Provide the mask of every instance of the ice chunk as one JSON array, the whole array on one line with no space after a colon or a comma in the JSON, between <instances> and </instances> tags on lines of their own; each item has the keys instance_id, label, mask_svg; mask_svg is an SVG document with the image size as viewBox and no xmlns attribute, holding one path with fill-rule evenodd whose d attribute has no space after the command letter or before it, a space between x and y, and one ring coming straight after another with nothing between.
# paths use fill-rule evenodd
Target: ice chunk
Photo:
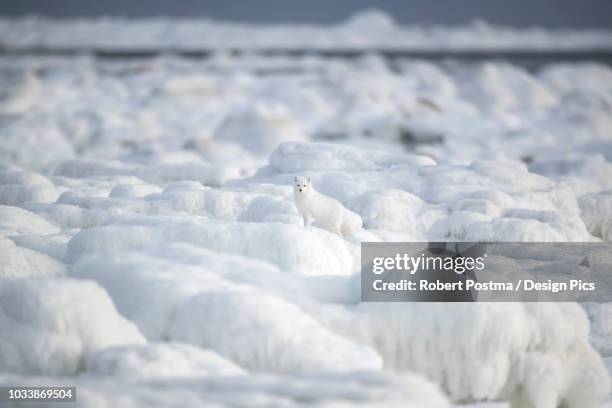
<instances>
[{"instance_id":1,"label":"ice chunk","mask_svg":"<svg viewBox=\"0 0 612 408\"><path fill-rule=\"evenodd\" d=\"M542 111L549 107L554 106L557 101L554 93L550 91L546 85L531 75L525 70L509 64L483 63L473 74L473 78L462 78L458 83L463 95L475 103L484 110L499 113L507 111Z\"/></svg>"},{"instance_id":2,"label":"ice chunk","mask_svg":"<svg viewBox=\"0 0 612 408\"><path fill-rule=\"evenodd\" d=\"M580 197L579 202L583 219L589 231L594 235L602 238L607 241L612 241L612 190L598 194L590 194Z\"/></svg>"},{"instance_id":3,"label":"ice chunk","mask_svg":"<svg viewBox=\"0 0 612 408\"><path fill-rule=\"evenodd\" d=\"M176 320L172 330L172 338L212 349L248 369L258 371L289 372L303 372L376 370L382 368L382 362L378 354L368 347L356 344L327 330L315 319L293 304L276 297L250 291L246 292L226 291L202 293L182 305L177 312Z\"/></svg>"},{"instance_id":4,"label":"ice chunk","mask_svg":"<svg viewBox=\"0 0 612 408\"><path fill-rule=\"evenodd\" d=\"M59 192L53 187L30 186L16 185L4 185L0 187L0 203L8 205L21 205L28 202L54 202L59 195Z\"/></svg>"},{"instance_id":5,"label":"ice chunk","mask_svg":"<svg viewBox=\"0 0 612 408\"><path fill-rule=\"evenodd\" d=\"M118 314L112 302L104 290L94 283L64 279L14 279L2 278L0 284L0 365L5 371L26 375L72 375L83 370L86 358L89 354L111 346L144 343L144 339L136 327Z\"/></svg>"},{"instance_id":6,"label":"ice chunk","mask_svg":"<svg viewBox=\"0 0 612 408\"><path fill-rule=\"evenodd\" d=\"M66 233L50 235L29 235L11 236L10 239L21 247L30 249L32 250L48 256L63 263L68 243L75 231L71 231Z\"/></svg>"},{"instance_id":7,"label":"ice chunk","mask_svg":"<svg viewBox=\"0 0 612 408\"><path fill-rule=\"evenodd\" d=\"M594 347L604 356L608 357L612 356L612 303L608 302L599 303L592 302L583 304L588 314L591 324L591 330L590 337Z\"/></svg>"},{"instance_id":8,"label":"ice chunk","mask_svg":"<svg viewBox=\"0 0 612 408\"><path fill-rule=\"evenodd\" d=\"M242 368L211 351L180 343L153 343L145 345L111 347L92 354L88 357L86 366L87 373L118 378L125 378L132 382L137 379L148 379L205 376L232 376L246 374Z\"/></svg>"},{"instance_id":9,"label":"ice chunk","mask_svg":"<svg viewBox=\"0 0 612 408\"><path fill-rule=\"evenodd\" d=\"M59 232L59 229L43 218L33 213L17 207L0 205L0 235L38 235L53 234Z\"/></svg>"},{"instance_id":10,"label":"ice chunk","mask_svg":"<svg viewBox=\"0 0 612 408\"><path fill-rule=\"evenodd\" d=\"M283 271L308 275L347 275L357 272L359 263L357 248L340 237L319 228L305 228L292 225L276 223L250 223L228 222L190 217L175 217L171 220L161 220L153 217L136 219L130 223L96 227L80 231L69 241L66 259L71 262L88 253L110 254L122 250L133 250L163 243L188 243L229 254L243 255L275 264Z\"/></svg>"},{"instance_id":11,"label":"ice chunk","mask_svg":"<svg viewBox=\"0 0 612 408\"><path fill-rule=\"evenodd\" d=\"M114 198L128 198L143 197L147 195L160 192L161 190L158 186L147 184L118 184L110 191L109 197Z\"/></svg>"},{"instance_id":12,"label":"ice chunk","mask_svg":"<svg viewBox=\"0 0 612 408\"><path fill-rule=\"evenodd\" d=\"M26 115L18 120L14 119L3 120L3 124L0 128L0 138L3 142L0 146L0 162L15 164L30 169L41 170L62 160L73 157L75 153L72 145L67 139L59 127L57 121L52 115L38 113L30 115Z\"/></svg>"},{"instance_id":13,"label":"ice chunk","mask_svg":"<svg viewBox=\"0 0 612 408\"><path fill-rule=\"evenodd\" d=\"M435 219L446 214L442 209L429 208L425 202L417 196L402 190L386 189L388 190L373 190L364 194L355 200L354 208L363 218L365 227L369 229L380 229L388 231L405 232L413 236L415 240L424 239L426 233Z\"/></svg>"},{"instance_id":14,"label":"ice chunk","mask_svg":"<svg viewBox=\"0 0 612 408\"><path fill-rule=\"evenodd\" d=\"M252 200L249 205L238 217L238 221L257 222L277 222L292 223L300 225L302 218L298 213L294 203L281 197L261 196Z\"/></svg>"},{"instance_id":15,"label":"ice chunk","mask_svg":"<svg viewBox=\"0 0 612 408\"><path fill-rule=\"evenodd\" d=\"M174 261L147 256L142 254L126 253L118 253L113 256L106 255L85 257L72 268L70 274L75 277L94 280L107 290L121 314L134 322L149 340L163 340L169 337L169 328L173 322L178 306L193 296L205 290L235 287L231 282L226 282L207 268L200 265L191 265L177 262L181 254L177 251L177 257Z\"/></svg>"},{"instance_id":16,"label":"ice chunk","mask_svg":"<svg viewBox=\"0 0 612 408\"><path fill-rule=\"evenodd\" d=\"M45 177L34 173L17 170L8 169L6 170L0 170L0 204L19 206L28 202L53 202L59 197L59 192L51 181Z\"/></svg>"},{"instance_id":17,"label":"ice chunk","mask_svg":"<svg viewBox=\"0 0 612 408\"><path fill-rule=\"evenodd\" d=\"M280 142L305 140L305 136L290 112L283 105L268 105L259 103L253 107L247 107L233 111L218 127L214 136L216 140L240 144L248 151L255 155L264 156L270 153Z\"/></svg>"},{"instance_id":18,"label":"ice chunk","mask_svg":"<svg viewBox=\"0 0 612 408\"><path fill-rule=\"evenodd\" d=\"M295 173L315 170L356 171L375 171L401 165L423 166L436 164L432 159L422 156L416 156L404 154L393 154L380 151L371 151L338 144L312 143L283 143L270 155L270 166L280 173Z\"/></svg>"},{"instance_id":19,"label":"ice chunk","mask_svg":"<svg viewBox=\"0 0 612 408\"><path fill-rule=\"evenodd\" d=\"M199 215L208 215L215 218L231 220L235 220L245 209L254 198L259 195L248 192L208 188L204 188L200 183L176 182L170 184L164 189L162 193L152 195L146 198L148 209L141 212L148 212L153 214L164 213L168 211L183 212Z\"/></svg>"},{"instance_id":20,"label":"ice chunk","mask_svg":"<svg viewBox=\"0 0 612 408\"><path fill-rule=\"evenodd\" d=\"M11 240L0 236L0 266L0 278L11 277L28 277L51 276L60 277L66 274L64 264L42 253L15 245Z\"/></svg>"},{"instance_id":21,"label":"ice chunk","mask_svg":"<svg viewBox=\"0 0 612 408\"><path fill-rule=\"evenodd\" d=\"M585 313L577 304L567 303L427 303L369 303L358 306L359 313L366 318L357 320L366 326L359 332L354 326L346 327L347 333L361 333L360 340L365 340L379 351L384 359L386 367L409 369L422 373L443 387L453 401L472 401L506 398L524 401L519 406L554 407L560 403L572 407L595 406L607 397L610 390L610 378L601 358L588 342L589 324ZM345 324L353 325L356 320L348 319ZM334 326L341 331L339 321L335 320Z\"/></svg>"},{"instance_id":22,"label":"ice chunk","mask_svg":"<svg viewBox=\"0 0 612 408\"><path fill-rule=\"evenodd\" d=\"M612 91L612 71L609 66L591 62L587 62L576 64L554 64L546 66L540 73L539 76L546 84L563 93L570 93L575 90L584 90L596 92L608 92Z\"/></svg>"},{"instance_id":23,"label":"ice chunk","mask_svg":"<svg viewBox=\"0 0 612 408\"><path fill-rule=\"evenodd\" d=\"M20 75L20 72L4 72L0 84L1 91L0 94L0 114L5 115L17 115L25 113L33 109L42 98L42 85L39 77L35 74L34 70L29 70Z\"/></svg>"},{"instance_id":24,"label":"ice chunk","mask_svg":"<svg viewBox=\"0 0 612 408\"><path fill-rule=\"evenodd\" d=\"M241 176L241 168L221 165L212 165L205 162L193 162L173 164L164 164L148 166L109 161L74 159L61 162L55 169L55 175L76 178L84 178L118 176L135 176L143 180L153 183L187 180L202 182L202 184L218 186L227 180Z\"/></svg>"}]
</instances>

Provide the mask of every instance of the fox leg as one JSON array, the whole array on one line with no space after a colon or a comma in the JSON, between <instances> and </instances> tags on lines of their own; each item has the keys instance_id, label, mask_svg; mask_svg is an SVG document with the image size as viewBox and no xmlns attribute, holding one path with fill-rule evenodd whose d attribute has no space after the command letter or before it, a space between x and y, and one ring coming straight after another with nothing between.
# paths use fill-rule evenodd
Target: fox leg
<instances>
[{"instance_id":1,"label":"fox leg","mask_svg":"<svg viewBox=\"0 0 612 408\"><path fill-rule=\"evenodd\" d=\"M304 227L306 227L310 226L311 221L311 217L310 214L303 214Z\"/></svg>"},{"instance_id":2,"label":"fox leg","mask_svg":"<svg viewBox=\"0 0 612 408\"><path fill-rule=\"evenodd\" d=\"M338 214L335 218L332 225L332 231L341 236L343 236L342 230L343 216L342 214Z\"/></svg>"}]
</instances>

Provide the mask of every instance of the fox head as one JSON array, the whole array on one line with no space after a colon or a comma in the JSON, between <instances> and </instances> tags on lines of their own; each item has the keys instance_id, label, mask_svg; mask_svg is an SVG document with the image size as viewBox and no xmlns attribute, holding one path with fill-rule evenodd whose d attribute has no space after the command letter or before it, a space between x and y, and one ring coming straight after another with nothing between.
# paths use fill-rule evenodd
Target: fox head
<instances>
[{"instance_id":1,"label":"fox head","mask_svg":"<svg viewBox=\"0 0 612 408\"><path fill-rule=\"evenodd\" d=\"M294 193L299 194L306 194L312 191L312 183L310 177L306 177L296 176L294 179L293 189L294 187Z\"/></svg>"}]
</instances>

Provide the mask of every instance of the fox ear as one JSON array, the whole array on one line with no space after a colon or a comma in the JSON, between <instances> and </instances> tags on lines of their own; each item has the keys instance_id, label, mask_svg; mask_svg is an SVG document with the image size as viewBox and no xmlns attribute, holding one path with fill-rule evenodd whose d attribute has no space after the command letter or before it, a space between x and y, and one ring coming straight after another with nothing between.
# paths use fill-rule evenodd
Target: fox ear
<instances>
[{"instance_id":1,"label":"fox ear","mask_svg":"<svg viewBox=\"0 0 612 408\"><path fill-rule=\"evenodd\" d=\"M297 182L298 181L298 177L296 177L298 176L294 177L294 181Z\"/></svg>"},{"instance_id":2,"label":"fox ear","mask_svg":"<svg viewBox=\"0 0 612 408\"><path fill-rule=\"evenodd\" d=\"M309 183L311 182L311 178L309 176L307 179L308 184Z\"/></svg>"}]
</instances>

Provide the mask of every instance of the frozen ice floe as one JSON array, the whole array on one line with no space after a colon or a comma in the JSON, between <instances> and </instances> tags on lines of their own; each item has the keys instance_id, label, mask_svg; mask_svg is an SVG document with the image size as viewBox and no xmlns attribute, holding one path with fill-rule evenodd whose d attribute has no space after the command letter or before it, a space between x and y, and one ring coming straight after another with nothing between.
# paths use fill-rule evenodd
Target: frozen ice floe
<instances>
[{"instance_id":1,"label":"frozen ice floe","mask_svg":"<svg viewBox=\"0 0 612 408\"><path fill-rule=\"evenodd\" d=\"M336 405L448 407L445 393L452 402L514 400L517 405L541 408L595 406L608 395L609 379L599 355L612 353L609 306L535 303L457 304L360 304L360 241L474 240L479 241L610 241L611 237L609 198L612 176L610 133L611 69L598 64L554 64L538 71L496 62L462 65L397 59L392 65L376 54L355 60L218 54L200 62L167 57L126 62L76 58L1 57L0 66L30 77L30 85L2 94L0 200L0 382L38 385L65 381L78 386L81 404L150 406L180 400L184 405L219 406L325 406ZM319 27L262 28L250 43L271 41L282 46L288 30L297 30L292 40L325 47L340 36L346 44L392 44L407 35L424 43L421 30L402 27L382 15L365 14L322 35ZM294 205L290 184L296 175L310 176L317 190L336 199L363 218L365 229L349 239L330 233L316 223L305 229ZM207 41L211 37L192 34L225 30L227 42L236 44L249 28L213 22L170 24L161 20L133 22L119 29L113 19L61 25L74 41L89 41L97 30L116 33L143 25L171 40L191 32L190 41ZM437 46L452 32L452 47L464 44L477 33L482 45L516 44L533 34L478 25L467 28L426 31ZM29 26L32 38L9 33L15 44L62 43L51 20L26 19L15 23L0 22L0 37L11 27ZM606 254L593 253L587 259L595 273L604 273ZM572 47L599 38L565 33ZM108 36L95 41L121 42L134 36ZM372 30L356 36L355 29L372 23ZM33 87L46 97L30 98ZM143 44L158 36L139 37Z\"/></svg>"}]
</instances>

